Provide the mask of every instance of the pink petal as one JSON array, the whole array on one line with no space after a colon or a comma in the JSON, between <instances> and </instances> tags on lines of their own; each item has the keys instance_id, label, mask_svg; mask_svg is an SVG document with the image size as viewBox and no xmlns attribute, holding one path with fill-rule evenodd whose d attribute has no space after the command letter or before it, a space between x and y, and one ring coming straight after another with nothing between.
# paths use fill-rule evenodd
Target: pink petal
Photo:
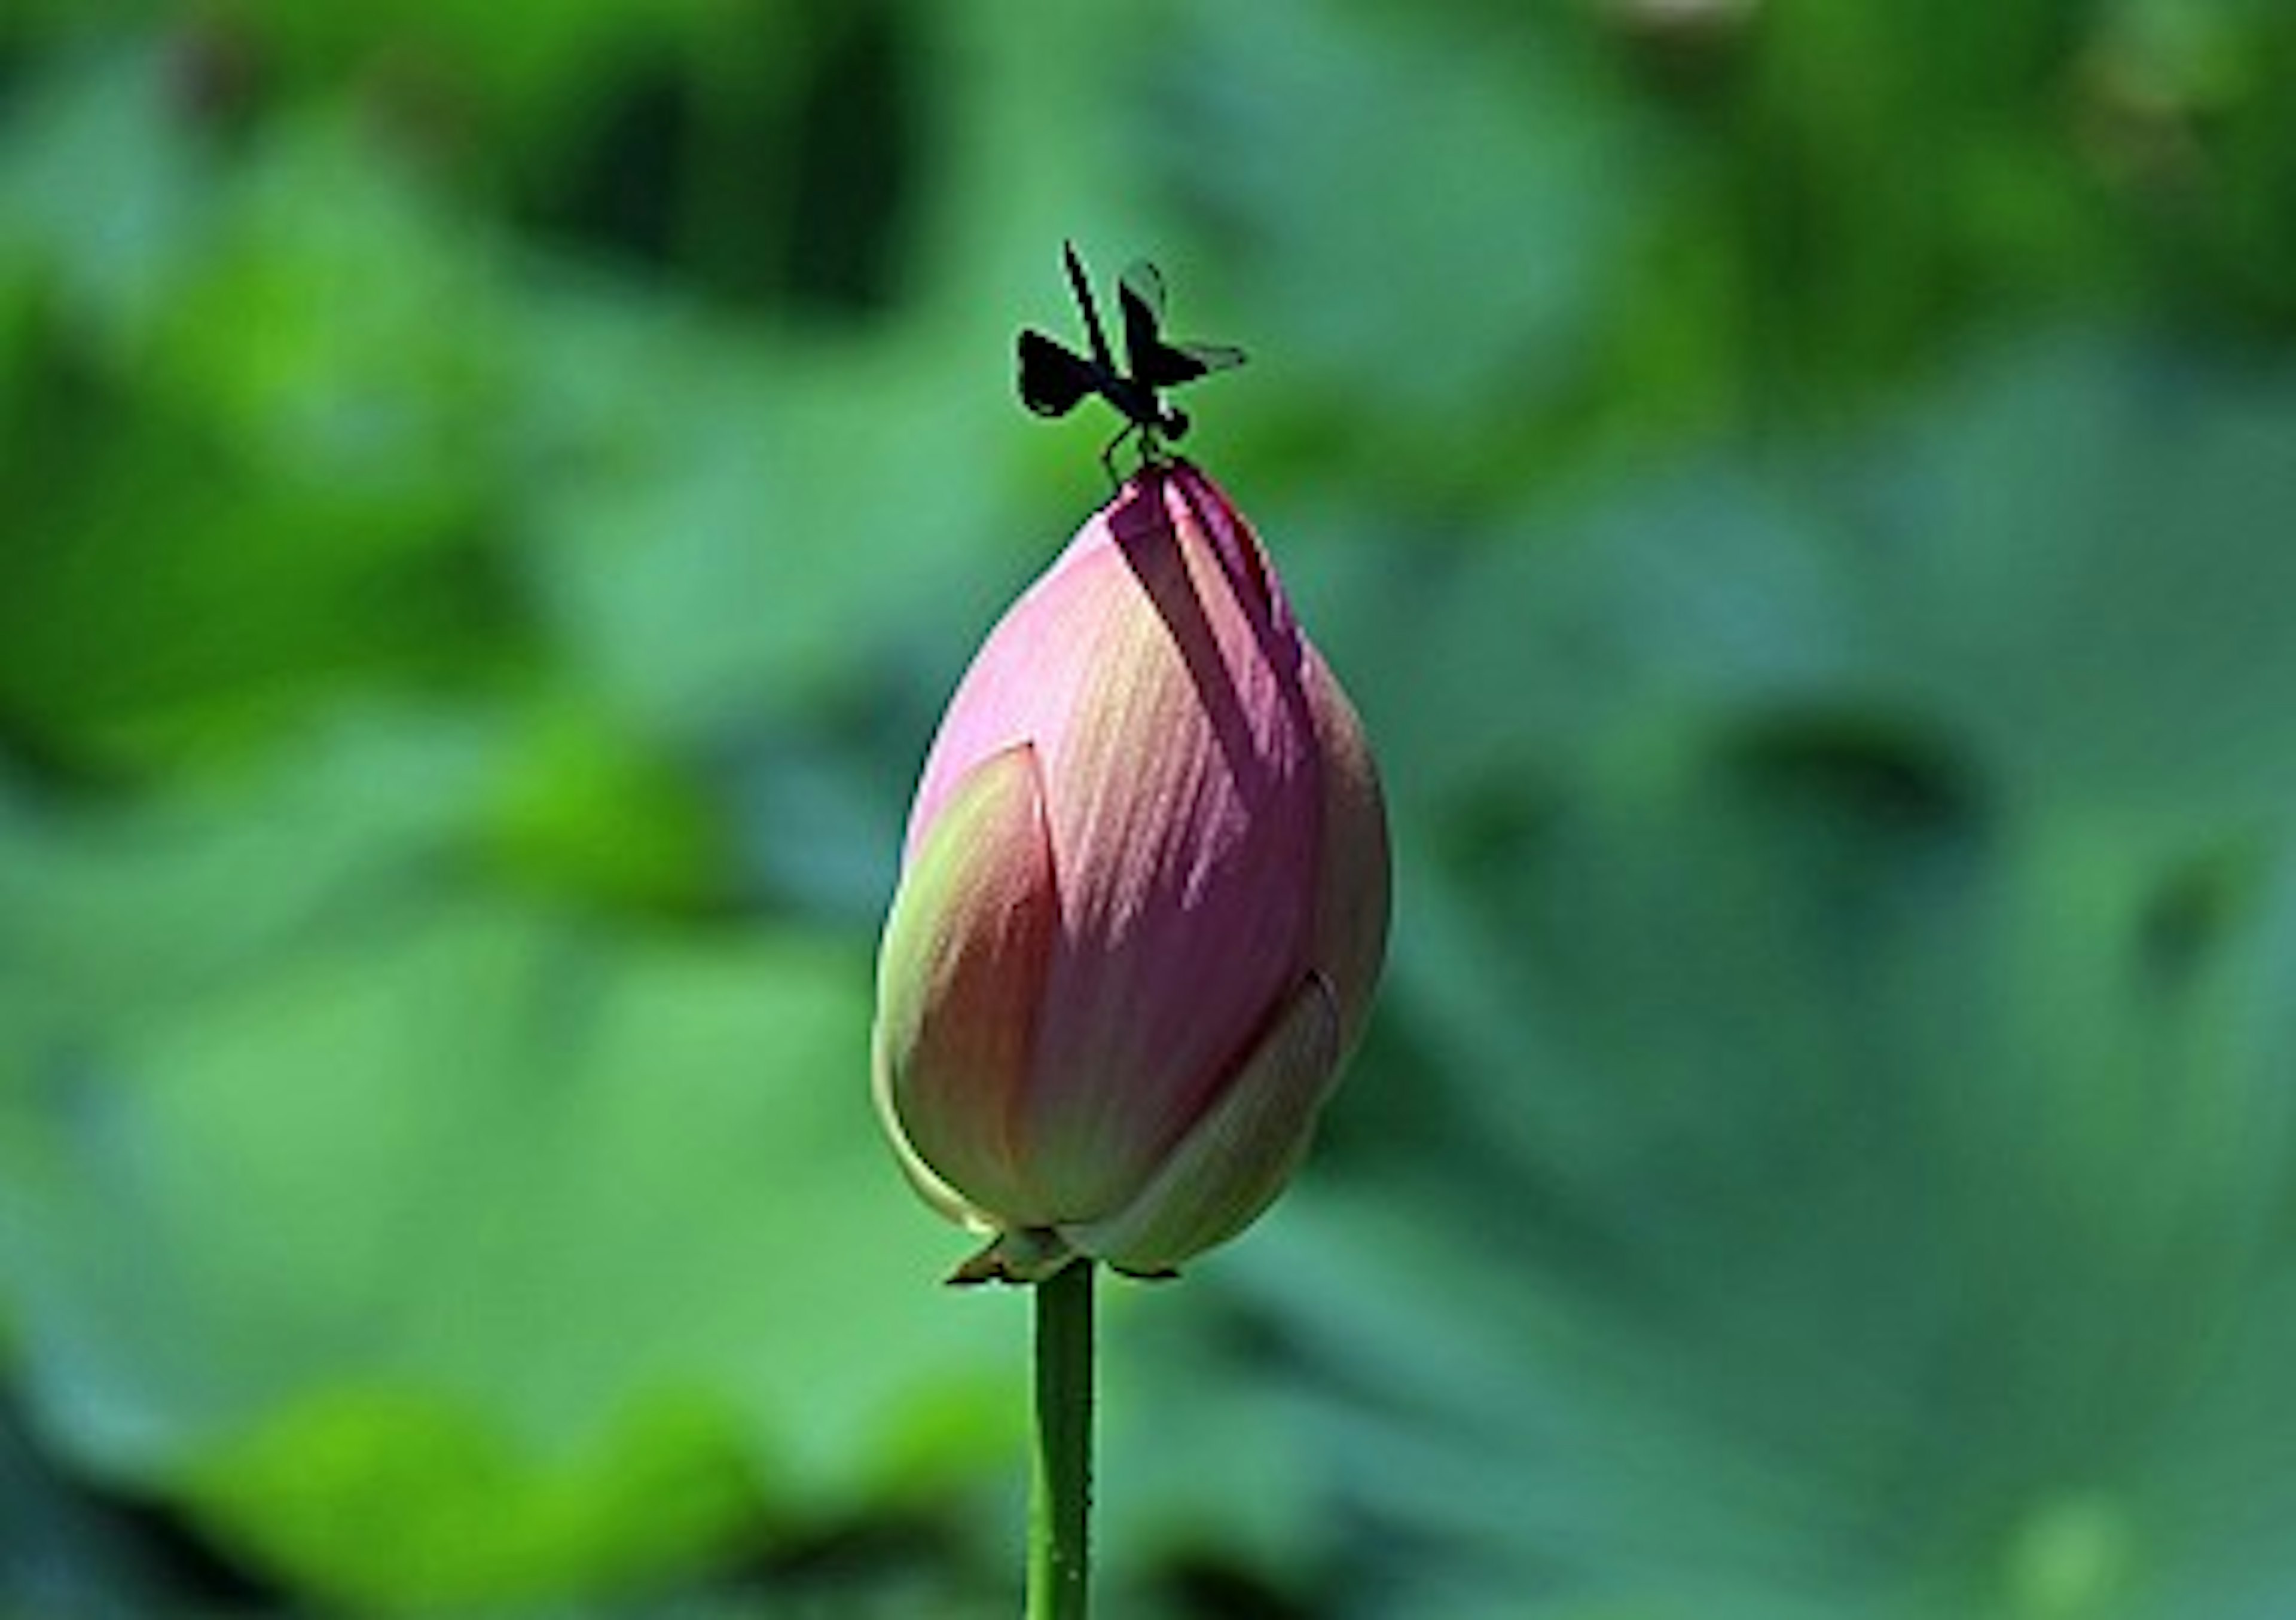
<instances>
[{"instance_id":1,"label":"pink petal","mask_svg":"<svg viewBox=\"0 0 2296 1620\"><path fill-rule=\"evenodd\" d=\"M1094 555L1089 580L1101 599L1099 642L1076 679L1078 722L1049 735L1047 780L1056 860L1074 879L1063 891L1063 928L1050 964L1031 1109L1048 1195L1064 1215L1086 1218L1125 1203L1233 1073L1308 954L1322 798L1312 713L1302 683L1304 648L1241 526L1208 529L1177 478L1110 513L1111 544Z\"/></svg>"},{"instance_id":2,"label":"pink petal","mask_svg":"<svg viewBox=\"0 0 2296 1620\"><path fill-rule=\"evenodd\" d=\"M996 1130L946 1123L935 1152L964 1168L970 1197L993 1184L998 1224L1094 1221L1124 1209L1226 1091L1305 972L1320 970L1331 986L1343 1047L1355 1040L1383 942L1387 909L1385 834L1375 780L1354 713L1300 631L1256 537L1208 479L1184 465L1146 471L1087 526L992 631L959 687L930 754L909 828L909 867L939 847L980 763L1026 744L1034 753L1057 920L1045 949L1039 998L1021 1021L1031 1043L1026 1078L1000 1092Z\"/></svg>"}]
</instances>

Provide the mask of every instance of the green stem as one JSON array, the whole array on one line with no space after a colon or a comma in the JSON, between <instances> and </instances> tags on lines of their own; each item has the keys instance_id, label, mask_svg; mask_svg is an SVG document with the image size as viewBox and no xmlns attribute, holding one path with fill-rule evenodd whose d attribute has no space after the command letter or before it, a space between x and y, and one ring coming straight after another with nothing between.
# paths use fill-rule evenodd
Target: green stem
<instances>
[{"instance_id":1,"label":"green stem","mask_svg":"<svg viewBox=\"0 0 2296 1620\"><path fill-rule=\"evenodd\" d=\"M1032 1493L1027 1620L1087 1620L1094 1366L1094 1267L1090 1260L1078 1260L1036 1285L1035 1406L1036 1436Z\"/></svg>"}]
</instances>

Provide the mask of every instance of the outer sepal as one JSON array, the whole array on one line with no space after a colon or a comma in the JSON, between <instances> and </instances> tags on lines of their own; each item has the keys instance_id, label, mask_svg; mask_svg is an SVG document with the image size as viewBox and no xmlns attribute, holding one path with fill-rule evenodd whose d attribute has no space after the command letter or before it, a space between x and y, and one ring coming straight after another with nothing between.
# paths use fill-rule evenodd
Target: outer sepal
<instances>
[{"instance_id":1,"label":"outer sepal","mask_svg":"<svg viewBox=\"0 0 2296 1620\"><path fill-rule=\"evenodd\" d=\"M965 1286L993 1282L1022 1285L1042 1282L1083 1257L1055 1231L1039 1227L999 1232L988 1245L967 1258L946 1280L952 1285Z\"/></svg>"}]
</instances>

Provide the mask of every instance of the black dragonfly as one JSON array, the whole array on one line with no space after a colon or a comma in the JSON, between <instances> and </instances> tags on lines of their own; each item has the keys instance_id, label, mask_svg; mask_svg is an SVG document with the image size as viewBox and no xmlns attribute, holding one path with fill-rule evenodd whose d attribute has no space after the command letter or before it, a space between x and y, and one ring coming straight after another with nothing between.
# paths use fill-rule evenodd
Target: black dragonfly
<instances>
[{"instance_id":1,"label":"black dragonfly","mask_svg":"<svg viewBox=\"0 0 2296 1620\"><path fill-rule=\"evenodd\" d=\"M1115 481L1115 454L1127 439L1137 435L1144 462L1158 461L1162 446L1181 440L1191 425L1187 414L1161 397L1162 391L1243 363L1245 354L1234 346L1168 342L1161 334L1165 299L1162 277L1152 264L1136 263L1122 274L1118 287L1128 371L1118 371L1103 331L1084 267L1072 244L1062 243L1068 279L1083 316L1091 352L1088 357L1030 328L1018 337L1018 381L1022 402L1030 411L1046 417L1063 417L1088 395L1098 394L1124 417L1127 424L1102 452L1102 463Z\"/></svg>"}]
</instances>

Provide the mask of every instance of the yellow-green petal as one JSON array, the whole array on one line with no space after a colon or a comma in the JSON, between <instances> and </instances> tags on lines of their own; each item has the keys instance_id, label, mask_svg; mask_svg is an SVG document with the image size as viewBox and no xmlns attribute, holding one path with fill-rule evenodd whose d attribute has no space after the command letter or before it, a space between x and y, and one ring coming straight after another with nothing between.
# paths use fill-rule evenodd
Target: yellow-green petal
<instances>
[{"instance_id":1,"label":"yellow-green petal","mask_svg":"<svg viewBox=\"0 0 2296 1620\"><path fill-rule=\"evenodd\" d=\"M983 759L958 783L914 849L901 875L881 948L873 1059L877 1105L909 1176L931 1203L970 1224L1005 1228L1048 1223L1025 1174L1024 1106L1047 960L1059 923L1059 906L1035 751L1024 743Z\"/></svg>"}]
</instances>

